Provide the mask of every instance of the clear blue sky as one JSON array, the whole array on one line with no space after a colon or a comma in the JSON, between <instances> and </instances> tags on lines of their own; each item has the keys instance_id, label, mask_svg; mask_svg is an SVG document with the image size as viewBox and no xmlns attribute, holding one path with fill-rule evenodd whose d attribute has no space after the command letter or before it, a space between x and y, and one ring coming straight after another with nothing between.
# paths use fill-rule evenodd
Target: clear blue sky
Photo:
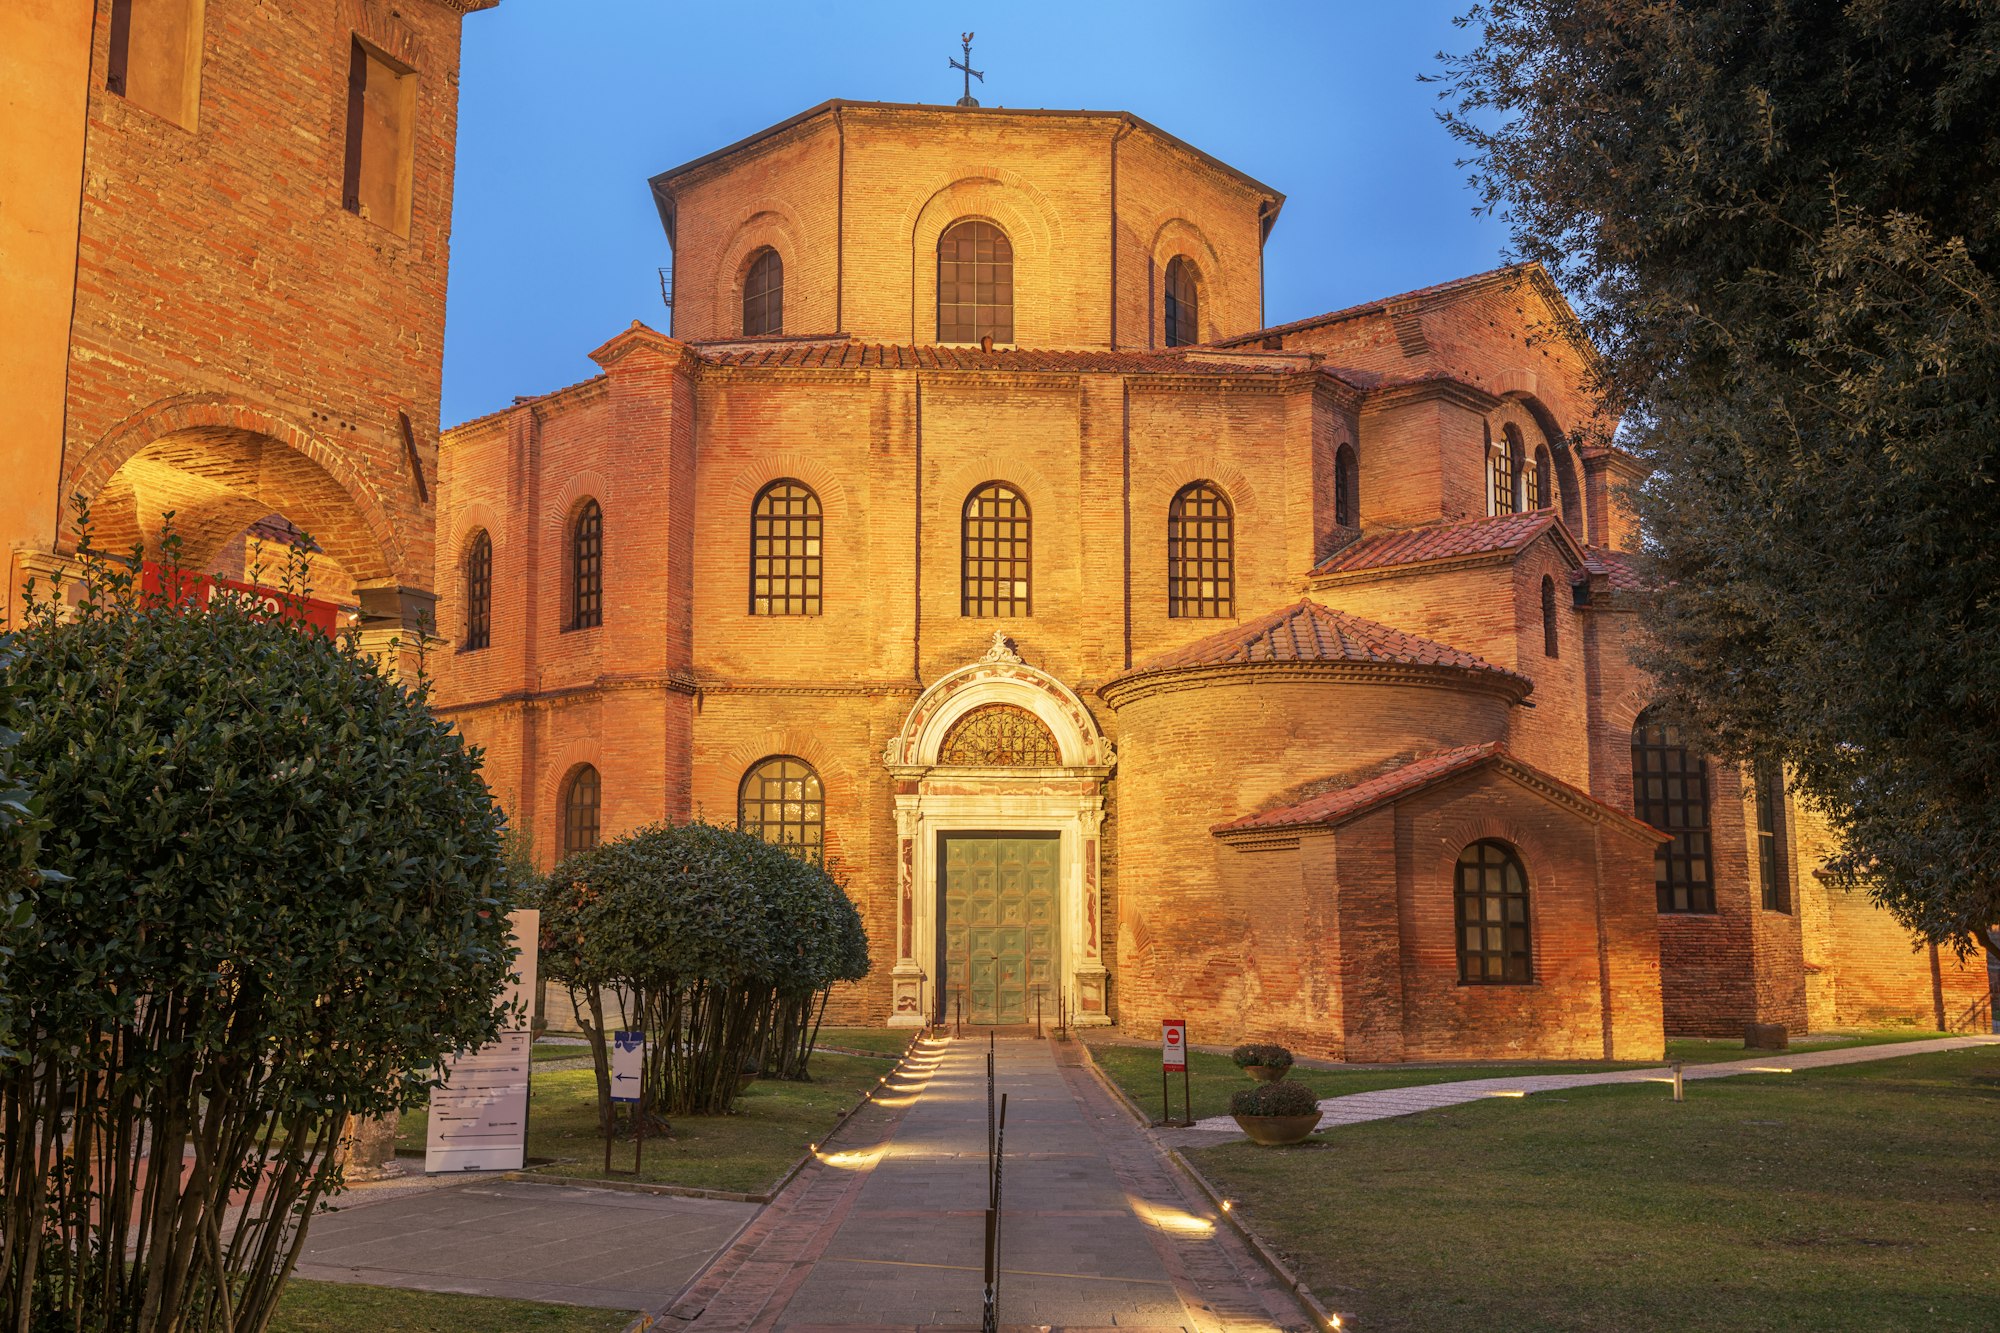
<instances>
[{"instance_id":1,"label":"clear blue sky","mask_svg":"<svg viewBox=\"0 0 2000 1333\"><path fill-rule=\"evenodd\" d=\"M1130 110L1289 196L1267 249L1266 317L1274 324L1492 267L1507 239L1499 218L1475 218L1455 145L1435 122L1435 86L1417 84L1439 50L1468 44L1449 19L1464 5L1425 0L1298 0L1278 4L1011 0L1007 3L695 4L682 0L509 0L466 18L443 414L448 425L595 373L585 354L635 318L665 328L656 270L670 259L646 179L830 98L947 104L959 96L959 74L946 68L962 30L976 31L973 65L988 75L974 92L984 105Z\"/></svg>"}]
</instances>

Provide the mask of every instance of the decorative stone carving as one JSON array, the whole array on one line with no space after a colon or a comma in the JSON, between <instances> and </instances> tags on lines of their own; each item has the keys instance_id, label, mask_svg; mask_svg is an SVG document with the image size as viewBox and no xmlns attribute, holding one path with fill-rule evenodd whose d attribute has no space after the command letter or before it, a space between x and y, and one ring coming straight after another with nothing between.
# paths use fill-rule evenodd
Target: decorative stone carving
<instances>
[{"instance_id":1,"label":"decorative stone carving","mask_svg":"<svg viewBox=\"0 0 2000 1333\"><path fill-rule=\"evenodd\" d=\"M995 630L991 644L982 660L988 662L1024 663L1010 640L1003 631Z\"/></svg>"}]
</instances>

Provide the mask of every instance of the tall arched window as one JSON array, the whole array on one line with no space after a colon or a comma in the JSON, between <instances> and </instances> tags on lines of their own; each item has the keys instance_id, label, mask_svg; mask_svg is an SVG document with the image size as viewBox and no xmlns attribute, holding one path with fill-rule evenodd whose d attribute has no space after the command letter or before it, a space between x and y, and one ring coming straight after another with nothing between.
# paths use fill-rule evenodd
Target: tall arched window
<instances>
[{"instance_id":1,"label":"tall arched window","mask_svg":"<svg viewBox=\"0 0 2000 1333\"><path fill-rule=\"evenodd\" d=\"M565 783L560 806L562 823L560 844L561 855L565 857L595 848L599 843L601 794L599 773L593 765L583 764L574 770Z\"/></svg>"},{"instance_id":2,"label":"tall arched window","mask_svg":"<svg viewBox=\"0 0 2000 1333\"><path fill-rule=\"evenodd\" d=\"M752 257L745 278L743 292L743 333L750 336L783 333L783 263L777 251L765 246Z\"/></svg>"},{"instance_id":3,"label":"tall arched window","mask_svg":"<svg viewBox=\"0 0 2000 1333\"><path fill-rule=\"evenodd\" d=\"M817 495L801 481L784 479L767 484L758 494L753 505L750 595L750 614L767 616L818 615L821 609L822 517Z\"/></svg>"},{"instance_id":4,"label":"tall arched window","mask_svg":"<svg viewBox=\"0 0 2000 1333\"><path fill-rule=\"evenodd\" d=\"M1165 343L1169 348L1199 343L1199 299L1196 273L1192 262L1183 256L1175 256L1167 263L1164 296Z\"/></svg>"},{"instance_id":5,"label":"tall arched window","mask_svg":"<svg viewBox=\"0 0 2000 1333\"><path fill-rule=\"evenodd\" d=\"M569 559L571 579L571 612L568 629L584 629L602 625L603 518L600 506L594 499L588 499L580 508L571 528Z\"/></svg>"},{"instance_id":6,"label":"tall arched window","mask_svg":"<svg viewBox=\"0 0 2000 1333\"><path fill-rule=\"evenodd\" d=\"M1014 342L1013 299L1013 257L1009 239L996 225L979 219L958 222L944 232L938 243L937 340L943 343L976 343L989 336L997 343Z\"/></svg>"},{"instance_id":7,"label":"tall arched window","mask_svg":"<svg viewBox=\"0 0 2000 1333\"><path fill-rule=\"evenodd\" d=\"M1555 478L1550 451L1546 445L1538 445L1534 451L1534 462L1528 477L1528 509L1535 510L1553 507L1556 503Z\"/></svg>"},{"instance_id":8,"label":"tall arched window","mask_svg":"<svg viewBox=\"0 0 2000 1333\"><path fill-rule=\"evenodd\" d=\"M1027 501L1020 493L1002 482L989 482L973 490L964 505L962 524L962 615L970 617L1023 617L1031 614L1031 517Z\"/></svg>"},{"instance_id":9,"label":"tall arched window","mask_svg":"<svg viewBox=\"0 0 2000 1333\"><path fill-rule=\"evenodd\" d=\"M1168 531L1169 616L1190 618L1225 618L1233 615L1233 514L1228 500L1219 489L1205 481L1188 484L1175 495L1170 505Z\"/></svg>"},{"instance_id":10,"label":"tall arched window","mask_svg":"<svg viewBox=\"0 0 2000 1333\"><path fill-rule=\"evenodd\" d=\"M1525 984L1533 981L1532 945L1527 882L1524 868L1511 847L1497 840L1482 840L1465 847L1455 864L1457 944L1460 981L1464 984Z\"/></svg>"},{"instance_id":11,"label":"tall arched window","mask_svg":"<svg viewBox=\"0 0 2000 1333\"><path fill-rule=\"evenodd\" d=\"M822 783L815 770L802 759L785 755L768 757L750 768L739 785L738 824L743 831L753 833L772 843L799 849L815 857L823 850L824 802Z\"/></svg>"},{"instance_id":12,"label":"tall arched window","mask_svg":"<svg viewBox=\"0 0 2000 1333\"><path fill-rule=\"evenodd\" d=\"M1765 761L1754 766L1753 775L1757 840L1761 894L1763 909L1785 913L1791 912L1790 868L1786 845L1785 787L1782 768L1777 762Z\"/></svg>"},{"instance_id":13,"label":"tall arched window","mask_svg":"<svg viewBox=\"0 0 2000 1333\"><path fill-rule=\"evenodd\" d=\"M1522 465L1522 445L1518 432L1511 424L1503 428L1501 440L1490 450L1491 494L1491 513L1497 515L1518 513L1520 508L1518 486Z\"/></svg>"},{"instance_id":14,"label":"tall arched window","mask_svg":"<svg viewBox=\"0 0 2000 1333\"><path fill-rule=\"evenodd\" d=\"M1716 910L1710 847L1710 819L1706 761L1683 745L1677 729L1660 717L1655 709L1647 709L1635 722L1632 735L1632 764L1635 815L1673 837L1660 846L1656 854L1656 887L1660 913L1711 913Z\"/></svg>"},{"instance_id":15,"label":"tall arched window","mask_svg":"<svg viewBox=\"0 0 2000 1333\"><path fill-rule=\"evenodd\" d=\"M1544 636L1544 649L1546 657L1555 658L1559 656L1559 641L1557 619L1557 592L1555 583L1552 577L1545 575L1541 581L1540 597Z\"/></svg>"},{"instance_id":16,"label":"tall arched window","mask_svg":"<svg viewBox=\"0 0 2000 1333\"><path fill-rule=\"evenodd\" d=\"M488 533L483 528L475 533L467 549L464 564L464 578L466 617L463 651L473 651L487 648L490 643L492 576L492 543Z\"/></svg>"},{"instance_id":17,"label":"tall arched window","mask_svg":"<svg viewBox=\"0 0 2000 1333\"><path fill-rule=\"evenodd\" d=\"M1335 486L1334 495L1335 521L1338 526L1358 527L1358 464L1353 446L1342 444L1336 452L1334 482Z\"/></svg>"}]
</instances>

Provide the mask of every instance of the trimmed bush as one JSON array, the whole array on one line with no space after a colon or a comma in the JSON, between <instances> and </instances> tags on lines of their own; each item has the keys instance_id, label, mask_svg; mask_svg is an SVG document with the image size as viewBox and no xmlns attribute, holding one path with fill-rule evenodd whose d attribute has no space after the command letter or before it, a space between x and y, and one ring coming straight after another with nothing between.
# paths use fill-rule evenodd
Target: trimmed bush
<instances>
[{"instance_id":1,"label":"trimmed bush","mask_svg":"<svg viewBox=\"0 0 2000 1333\"><path fill-rule=\"evenodd\" d=\"M1231 1101L1231 1115L1252 1116L1296 1116L1312 1114L1318 1110L1318 1095L1305 1084L1289 1081L1279 1081L1257 1085L1234 1092Z\"/></svg>"},{"instance_id":2,"label":"trimmed bush","mask_svg":"<svg viewBox=\"0 0 2000 1333\"><path fill-rule=\"evenodd\" d=\"M1231 1055L1232 1061L1240 1068L1260 1066L1281 1071L1289 1070L1294 1062L1294 1056L1286 1047L1273 1044L1244 1044L1235 1048Z\"/></svg>"}]
</instances>

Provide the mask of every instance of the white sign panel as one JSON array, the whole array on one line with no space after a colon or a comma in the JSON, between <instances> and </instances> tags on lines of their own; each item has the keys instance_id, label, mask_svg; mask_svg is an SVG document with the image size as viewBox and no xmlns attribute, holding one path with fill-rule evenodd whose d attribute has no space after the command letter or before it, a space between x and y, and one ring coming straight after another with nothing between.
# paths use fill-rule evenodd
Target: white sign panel
<instances>
[{"instance_id":1,"label":"white sign panel","mask_svg":"<svg viewBox=\"0 0 2000 1333\"><path fill-rule=\"evenodd\" d=\"M610 1055L612 1101L636 1103L640 1100L643 1076L644 1034L640 1031L617 1031L612 1034L613 1040Z\"/></svg>"},{"instance_id":2,"label":"white sign panel","mask_svg":"<svg viewBox=\"0 0 2000 1333\"><path fill-rule=\"evenodd\" d=\"M1177 1072L1184 1070L1186 1066L1186 1026L1184 1021L1176 1019L1162 1021L1162 1044L1163 1070Z\"/></svg>"},{"instance_id":3,"label":"white sign panel","mask_svg":"<svg viewBox=\"0 0 2000 1333\"><path fill-rule=\"evenodd\" d=\"M519 1028L502 1033L499 1040L470 1055L447 1062L445 1084L431 1093L425 1171L518 1170L525 1165L532 1038L529 1024L536 979L539 911L522 909L511 916L512 942L521 951L503 999L520 1002Z\"/></svg>"}]
</instances>

